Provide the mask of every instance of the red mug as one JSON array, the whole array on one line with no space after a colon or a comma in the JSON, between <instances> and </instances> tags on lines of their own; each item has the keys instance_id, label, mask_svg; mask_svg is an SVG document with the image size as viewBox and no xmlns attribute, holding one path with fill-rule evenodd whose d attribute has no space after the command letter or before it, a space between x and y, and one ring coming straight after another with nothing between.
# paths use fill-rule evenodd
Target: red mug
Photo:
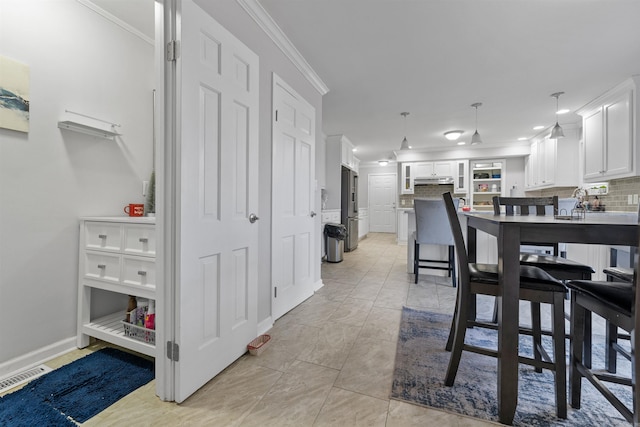
<instances>
[{"instance_id":1,"label":"red mug","mask_svg":"<svg viewBox=\"0 0 640 427\"><path fill-rule=\"evenodd\" d=\"M124 207L124 212L126 213L131 217L140 217L144 215L144 204L133 204L133 203Z\"/></svg>"}]
</instances>

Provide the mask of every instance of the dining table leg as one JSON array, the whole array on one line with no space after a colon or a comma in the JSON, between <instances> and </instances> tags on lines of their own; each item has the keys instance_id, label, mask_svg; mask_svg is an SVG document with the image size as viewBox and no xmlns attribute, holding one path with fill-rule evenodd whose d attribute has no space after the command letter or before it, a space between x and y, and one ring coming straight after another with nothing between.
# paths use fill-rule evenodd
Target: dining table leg
<instances>
[{"instance_id":1,"label":"dining table leg","mask_svg":"<svg viewBox=\"0 0 640 427\"><path fill-rule=\"evenodd\" d=\"M519 262L520 244L520 230L517 224L501 224L498 235L498 262L499 284L501 291L501 295L498 299L498 399L499 421L504 424L512 424L514 418L518 397L518 348L519 326L519 288L520 266Z\"/></svg>"}]
</instances>

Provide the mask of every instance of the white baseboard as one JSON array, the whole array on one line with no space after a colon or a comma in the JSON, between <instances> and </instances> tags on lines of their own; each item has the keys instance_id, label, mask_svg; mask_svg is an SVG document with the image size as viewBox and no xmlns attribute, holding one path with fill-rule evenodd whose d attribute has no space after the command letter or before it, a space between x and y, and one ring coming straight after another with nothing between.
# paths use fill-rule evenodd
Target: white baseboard
<instances>
[{"instance_id":1,"label":"white baseboard","mask_svg":"<svg viewBox=\"0 0 640 427\"><path fill-rule=\"evenodd\" d=\"M270 316L258 323L257 328L258 332L258 336L265 333L273 327L273 324L272 317Z\"/></svg>"},{"instance_id":2,"label":"white baseboard","mask_svg":"<svg viewBox=\"0 0 640 427\"><path fill-rule=\"evenodd\" d=\"M323 284L322 279L319 279L314 285L314 292L316 292L324 286L324 282Z\"/></svg>"},{"instance_id":3,"label":"white baseboard","mask_svg":"<svg viewBox=\"0 0 640 427\"><path fill-rule=\"evenodd\" d=\"M2 363L0 363L0 379L44 363L52 359L68 352L76 349L76 337L74 336L46 346Z\"/></svg>"}]
</instances>

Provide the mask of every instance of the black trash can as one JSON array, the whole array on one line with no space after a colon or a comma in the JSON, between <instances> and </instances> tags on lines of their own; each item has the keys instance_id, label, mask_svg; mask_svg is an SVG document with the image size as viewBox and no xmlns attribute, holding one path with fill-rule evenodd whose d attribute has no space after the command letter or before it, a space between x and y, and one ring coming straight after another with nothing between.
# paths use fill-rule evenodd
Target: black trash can
<instances>
[{"instance_id":1,"label":"black trash can","mask_svg":"<svg viewBox=\"0 0 640 427\"><path fill-rule=\"evenodd\" d=\"M326 240L325 249L326 247L327 260L328 262L337 263L343 261L344 245L344 241L346 238L346 226L341 224L327 223L325 226L324 232Z\"/></svg>"}]
</instances>

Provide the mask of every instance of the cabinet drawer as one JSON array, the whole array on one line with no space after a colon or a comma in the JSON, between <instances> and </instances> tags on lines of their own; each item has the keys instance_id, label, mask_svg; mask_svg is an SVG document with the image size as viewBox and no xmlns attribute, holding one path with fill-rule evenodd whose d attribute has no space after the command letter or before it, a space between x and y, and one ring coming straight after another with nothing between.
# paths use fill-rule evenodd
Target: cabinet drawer
<instances>
[{"instance_id":1,"label":"cabinet drawer","mask_svg":"<svg viewBox=\"0 0 640 427\"><path fill-rule=\"evenodd\" d=\"M156 276L155 261L147 258L123 256L123 267L122 280L123 284L129 285L151 287L155 288L156 282Z\"/></svg>"},{"instance_id":2,"label":"cabinet drawer","mask_svg":"<svg viewBox=\"0 0 640 427\"><path fill-rule=\"evenodd\" d=\"M121 229L121 225L105 222L93 222L87 221L85 224L85 245L87 249L120 251L122 246Z\"/></svg>"},{"instance_id":3,"label":"cabinet drawer","mask_svg":"<svg viewBox=\"0 0 640 427\"><path fill-rule=\"evenodd\" d=\"M155 256L156 250L156 240L155 227L150 225L130 225L128 224L123 226L124 234L124 252L130 254Z\"/></svg>"},{"instance_id":4,"label":"cabinet drawer","mask_svg":"<svg viewBox=\"0 0 640 427\"><path fill-rule=\"evenodd\" d=\"M120 256L106 253L86 252L85 255L85 263L84 274L86 278L97 279L115 283L119 283L120 279Z\"/></svg>"}]
</instances>

